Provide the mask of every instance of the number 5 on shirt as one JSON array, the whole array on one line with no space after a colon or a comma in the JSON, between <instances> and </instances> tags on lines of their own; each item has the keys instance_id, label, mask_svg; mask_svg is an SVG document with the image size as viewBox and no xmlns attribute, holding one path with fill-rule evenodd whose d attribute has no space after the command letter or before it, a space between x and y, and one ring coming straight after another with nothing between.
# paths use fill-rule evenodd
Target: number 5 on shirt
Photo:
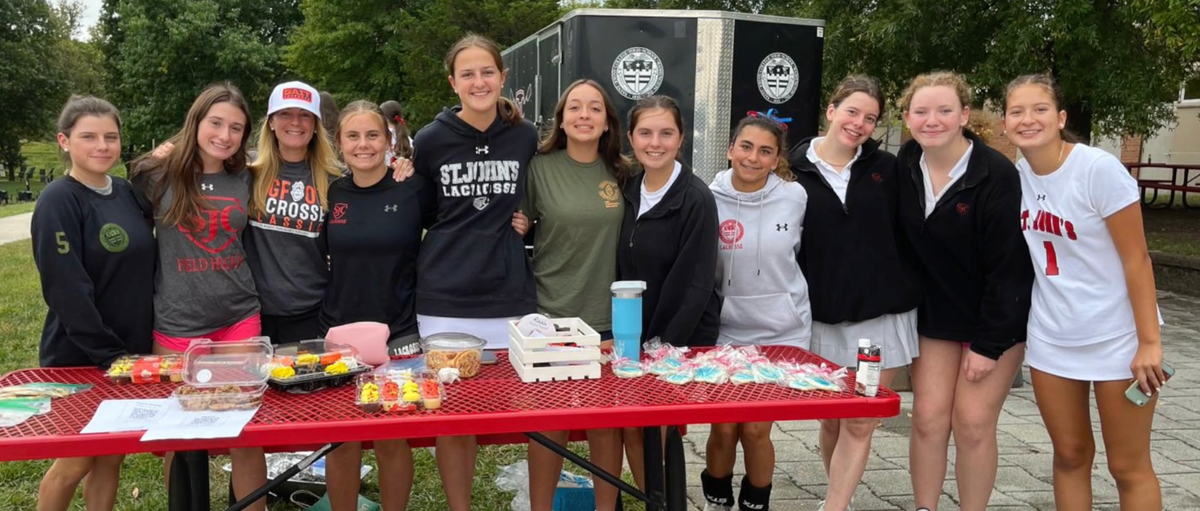
<instances>
[{"instance_id":1,"label":"number 5 on shirt","mask_svg":"<svg viewBox=\"0 0 1200 511\"><path fill-rule=\"evenodd\" d=\"M1059 271L1056 253L1052 241L1044 241L1044 246L1047 253L1045 274L1048 276L1055 276L1059 275Z\"/></svg>"}]
</instances>

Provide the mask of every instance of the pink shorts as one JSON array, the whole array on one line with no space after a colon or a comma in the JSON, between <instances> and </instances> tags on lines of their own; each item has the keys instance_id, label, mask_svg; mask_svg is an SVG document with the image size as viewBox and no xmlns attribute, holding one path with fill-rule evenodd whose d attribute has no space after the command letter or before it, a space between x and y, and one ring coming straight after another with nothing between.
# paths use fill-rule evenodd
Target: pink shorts
<instances>
[{"instance_id":1,"label":"pink shorts","mask_svg":"<svg viewBox=\"0 0 1200 511\"><path fill-rule=\"evenodd\" d=\"M194 339L209 339L215 342L241 341L261 335L261 321L259 312L234 324L203 335L192 337L172 337L155 330L153 332L153 338L156 343L169 350L180 352L186 351Z\"/></svg>"}]
</instances>

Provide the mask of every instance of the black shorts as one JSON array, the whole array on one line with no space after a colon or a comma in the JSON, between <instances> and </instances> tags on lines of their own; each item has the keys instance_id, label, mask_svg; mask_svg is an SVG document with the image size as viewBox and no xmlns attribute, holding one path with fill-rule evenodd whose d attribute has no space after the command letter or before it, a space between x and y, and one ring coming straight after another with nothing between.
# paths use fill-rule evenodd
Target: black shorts
<instances>
[{"instance_id":1,"label":"black shorts","mask_svg":"<svg viewBox=\"0 0 1200 511\"><path fill-rule=\"evenodd\" d=\"M261 315L262 335L269 337L273 345L292 343L301 341L322 338L318 320L320 306L310 311L288 316Z\"/></svg>"}]
</instances>

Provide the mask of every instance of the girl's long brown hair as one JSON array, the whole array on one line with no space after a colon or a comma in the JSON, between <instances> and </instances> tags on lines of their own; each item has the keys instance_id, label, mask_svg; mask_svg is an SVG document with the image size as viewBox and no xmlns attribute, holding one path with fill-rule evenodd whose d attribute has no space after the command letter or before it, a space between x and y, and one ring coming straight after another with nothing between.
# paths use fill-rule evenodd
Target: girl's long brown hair
<instances>
[{"instance_id":1,"label":"girl's long brown hair","mask_svg":"<svg viewBox=\"0 0 1200 511\"><path fill-rule=\"evenodd\" d=\"M499 47L495 42L484 36L476 34L468 34L452 45L445 58L445 68L452 78L455 73L455 61L458 54L464 50L474 47L480 48L490 53L496 66L502 74L506 72ZM513 125L520 123L522 119L521 113L510 99L500 95L497 104L498 113L506 124Z\"/></svg>"},{"instance_id":2,"label":"girl's long brown hair","mask_svg":"<svg viewBox=\"0 0 1200 511\"><path fill-rule=\"evenodd\" d=\"M560 97L556 106L553 119L554 127L538 147L538 154L547 154L567 148L568 137L561 126L568 97L575 88L584 85L590 86L599 92L604 106L607 129L599 138L599 153L610 172L617 181L619 186L624 186L631 173L631 165L629 159L622 153L621 124L615 108L608 95L600 84L590 79L580 79L568 86Z\"/></svg>"},{"instance_id":3,"label":"girl's long brown hair","mask_svg":"<svg viewBox=\"0 0 1200 511\"><path fill-rule=\"evenodd\" d=\"M413 149L409 139L409 133L406 122L403 117L403 111L401 105L396 100L389 100L377 106L386 119L387 123L395 126L395 135L396 142L392 147L392 151L395 155L406 158L411 158L413 153Z\"/></svg>"},{"instance_id":4,"label":"girl's long brown hair","mask_svg":"<svg viewBox=\"0 0 1200 511\"><path fill-rule=\"evenodd\" d=\"M199 125L213 106L220 103L228 103L240 109L246 118L240 145L236 153L224 161L224 170L229 173L244 171L247 163L247 145L252 129L252 122L248 105L239 89L228 81L211 85L203 90L193 103L186 116L183 128L169 140L173 147L169 155L161 160L148 153L133 162L131 177L134 181L158 180L148 194L156 214L167 189L172 193L171 205L162 216L162 221L168 225L176 225L190 230L196 228L195 221L201 210L211 207L201 191L202 162L198 140Z\"/></svg>"}]
</instances>

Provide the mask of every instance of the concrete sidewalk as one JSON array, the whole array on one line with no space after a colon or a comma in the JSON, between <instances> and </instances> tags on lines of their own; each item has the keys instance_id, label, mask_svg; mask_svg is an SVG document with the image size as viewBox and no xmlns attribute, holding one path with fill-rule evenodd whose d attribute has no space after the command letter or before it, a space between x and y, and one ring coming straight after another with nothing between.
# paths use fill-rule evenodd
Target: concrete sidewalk
<instances>
[{"instance_id":1,"label":"concrete sidewalk","mask_svg":"<svg viewBox=\"0 0 1200 511\"><path fill-rule=\"evenodd\" d=\"M1162 331L1165 357L1177 370L1177 374L1162 391L1151 439L1154 465L1162 484L1164 511L1200 511L1200 397L1195 396L1200 389L1200 300L1160 292L1159 303L1166 324ZM1052 448L1035 403L1032 388L1028 383L1022 388L1012 390L1000 417L998 439L1000 459L996 484L988 509L1008 511L1054 511L1052 480ZM900 416L887 420L875 435L866 473L855 494L855 511L915 510L908 468L908 439L910 431L911 393L904 393ZM825 491L825 477L818 448L818 424L814 421L777 423L772 435L776 448L776 465L771 504L772 511L814 511ZM1093 401L1093 417L1097 451L1093 474L1094 509L1119 511L1116 486L1108 471ZM708 430L707 426L691 425L685 438L690 501L698 510L704 507L699 485ZM954 479L954 446L950 447L947 478L938 511L958 511L958 496ZM735 473L735 493L743 472L740 454Z\"/></svg>"},{"instance_id":2,"label":"concrete sidewalk","mask_svg":"<svg viewBox=\"0 0 1200 511\"><path fill-rule=\"evenodd\" d=\"M31 227L32 213L25 213L23 214L0 218L0 245L16 241L27 239L31 237Z\"/></svg>"}]
</instances>

